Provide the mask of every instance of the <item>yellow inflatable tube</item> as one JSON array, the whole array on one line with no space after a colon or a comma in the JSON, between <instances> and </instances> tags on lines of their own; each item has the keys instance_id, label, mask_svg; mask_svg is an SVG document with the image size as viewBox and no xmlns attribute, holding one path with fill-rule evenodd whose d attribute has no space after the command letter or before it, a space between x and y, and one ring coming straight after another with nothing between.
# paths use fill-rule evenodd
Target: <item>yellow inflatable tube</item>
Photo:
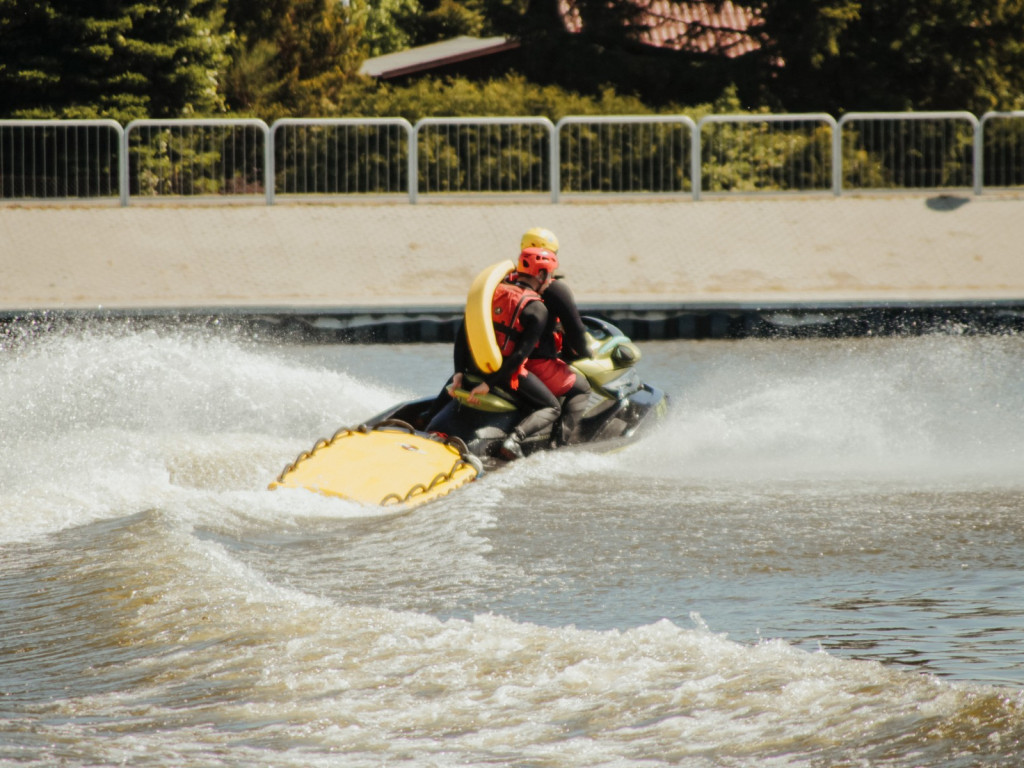
<instances>
[{"instance_id":1,"label":"yellow inflatable tube","mask_svg":"<svg viewBox=\"0 0 1024 768\"><path fill-rule=\"evenodd\" d=\"M495 338L492 315L492 301L495 290L500 282L517 267L512 261L506 260L489 266L475 278L468 293L465 312L465 324L471 354L480 370L486 373L492 373L498 370L502 363L502 355Z\"/></svg>"}]
</instances>

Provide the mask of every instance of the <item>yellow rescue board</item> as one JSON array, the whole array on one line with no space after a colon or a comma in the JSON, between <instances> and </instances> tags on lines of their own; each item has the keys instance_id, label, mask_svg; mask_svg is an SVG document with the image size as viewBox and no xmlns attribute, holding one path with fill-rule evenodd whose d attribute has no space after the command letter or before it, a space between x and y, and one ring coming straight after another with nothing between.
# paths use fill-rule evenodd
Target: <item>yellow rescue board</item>
<instances>
[{"instance_id":1,"label":"yellow rescue board","mask_svg":"<svg viewBox=\"0 0 1024 768\"><path fill-rule=\"evenodd\" d=\"M329 440L320 440L310 452L302 453L294 463L285 468L270 488L302 488L368 505L397 506L410 509L445 495L478 477L478 470L464 459L457 447L402 429L384 427L373 429L340 430Z\"/></svg>"},{"instance_id":2,"label":"yellow rescue board","mask_svg":"<svg viewBox=\"0 0 1024 768\"><path fill-rule=\"evenodd\" d=\"M515 264L508 259L488 267L475 278L468 293L465 312L465 323L470 351L478 367L485 373L493 373L501 367L502 361L501 351L497 344L493 327L492 308L493 295L499 283L511 272L515 270Z\"/></svg>"}]
</instances>

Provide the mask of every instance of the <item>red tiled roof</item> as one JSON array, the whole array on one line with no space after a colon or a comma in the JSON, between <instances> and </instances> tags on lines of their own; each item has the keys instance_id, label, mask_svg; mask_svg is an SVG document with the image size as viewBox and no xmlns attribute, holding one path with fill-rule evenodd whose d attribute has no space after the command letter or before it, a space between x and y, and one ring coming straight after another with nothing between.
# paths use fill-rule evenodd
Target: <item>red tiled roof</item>
<instances>
[{"instance_id":1,"label":"red tiled roof","mask_svg":"<svg viewBox=\"0 0 1024 768\"><path fill-rule=\"evenodd\" d=\"M761 24L761 20L749 10L734 5L729 0L725 0L717 10L712 0L696 0L686 3L673 3L668 0L631 0L635 5L643 10L640 21L645 27L636 37L639 41L653 46L707 53L715 53L730 57L735 57L757 49L759 44L747 31ZM581 21L572 0L560 0L564 21L569 32L581 31Z\"/></svg>"}]
</instances>

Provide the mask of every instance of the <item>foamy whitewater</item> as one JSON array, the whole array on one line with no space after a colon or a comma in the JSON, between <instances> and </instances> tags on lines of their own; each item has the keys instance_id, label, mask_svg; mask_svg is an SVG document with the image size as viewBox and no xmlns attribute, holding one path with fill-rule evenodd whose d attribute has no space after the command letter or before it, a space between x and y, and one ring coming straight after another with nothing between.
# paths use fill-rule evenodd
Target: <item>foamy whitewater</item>
<instances>
[{"instance_id":1,"label":"foamy whitewater","mask_svg":"<svg viewBox=\"0 0 1024 768\"><path fill-rule=\"evenodd\" d=\"M300 491L268 491L267 484L298 452L400 400L437 392L450 370L447 345L371 346L289 345L211 331L128 327L25 336L13 329L0 343L0 765L30 766L757 766L1016 766L1024 762L1024 414L1024 339L946 334L918 338L644 343L640 372L673 397L669 420L657 430L615 454L577 450L532 457L419 510L398 515Z\"/></svg>"}]
</instances>

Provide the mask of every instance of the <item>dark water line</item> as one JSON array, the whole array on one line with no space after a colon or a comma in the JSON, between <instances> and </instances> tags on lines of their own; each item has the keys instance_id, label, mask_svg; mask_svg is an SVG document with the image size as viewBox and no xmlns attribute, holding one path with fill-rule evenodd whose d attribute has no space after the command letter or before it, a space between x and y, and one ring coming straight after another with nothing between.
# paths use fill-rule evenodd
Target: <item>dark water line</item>
<instances>
[{"instance_id":1,"label":"dark water line","mask_svg":"<svg viewBox=\"0 0 1024 768\"><path fill-rule=\"evenodd\" d=\"M947 332L962 334L1009 334L1024 331L1024 299L914 302L858 301L836 302L717 302L695 303L652 302L581 304L581 311L610 321L636 341L766 338L850 338L876 336L911 336ZM0 312L0 341L22 339L40 333L59 332L68 327L104 329L127 327L137 330L153 325L228 330L271 337L275 340L331 343L432 343L453 341L461 319L461 307L424 305L407 307L225 307L33 310Z\"/></svg>"}]
</instances>

